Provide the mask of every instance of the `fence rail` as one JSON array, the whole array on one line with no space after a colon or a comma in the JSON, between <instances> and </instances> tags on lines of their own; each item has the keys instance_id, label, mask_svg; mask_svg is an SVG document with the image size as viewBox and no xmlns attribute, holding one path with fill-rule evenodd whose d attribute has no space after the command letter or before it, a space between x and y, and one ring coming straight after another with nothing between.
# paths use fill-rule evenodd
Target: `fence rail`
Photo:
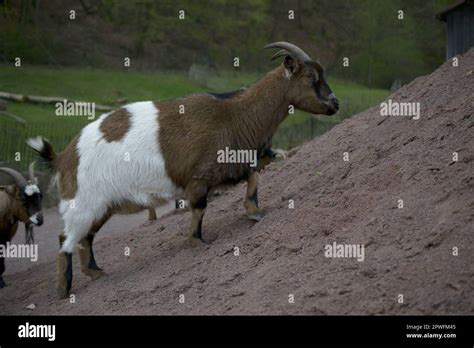
<instances>
[{"instance_id":1,"label":"fence rail","mask_svg":"<svg viewBox=\"0 0 474 348\"><path fill-rule=\"evenodd\" d=\"M60 151L65 148L72 139L75 134L77 134L84 125L84 122L67 122L67 128L63 122L46 121L48 122L35 122L29 123L25 126L11 120L2 120L0 122L0 161L14 163L22 169L27 169L29 163L36 158L33 150L29 148L25 142L26 139L40 135L48 139L56 150Z\"/></svg>"}]
</instances>

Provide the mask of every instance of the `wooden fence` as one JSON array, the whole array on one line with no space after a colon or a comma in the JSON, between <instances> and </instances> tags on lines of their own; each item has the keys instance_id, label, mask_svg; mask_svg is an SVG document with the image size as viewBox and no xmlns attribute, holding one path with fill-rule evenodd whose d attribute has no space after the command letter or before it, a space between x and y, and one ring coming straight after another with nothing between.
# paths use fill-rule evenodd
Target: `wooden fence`
<instances>
[{"instance_id":1,"label":"wooden fence","mask_svg":"<svg viewBox=\"0 0 474 348\"><path fill-rule=\"evenodd\" d=\"M63 150L72 139L80 130L84 126L84 122L68 122L66 129L63 122L56 122L50 121L29 123L23 125L12 120L4 119L0 119L0 162L14 163L18 167L22 169L27 169L29 163L34 160L36 156L33 150L26 145L25 140L40 135L48 139L55 149L59 151Z\"/></svg>"}]
</instances>

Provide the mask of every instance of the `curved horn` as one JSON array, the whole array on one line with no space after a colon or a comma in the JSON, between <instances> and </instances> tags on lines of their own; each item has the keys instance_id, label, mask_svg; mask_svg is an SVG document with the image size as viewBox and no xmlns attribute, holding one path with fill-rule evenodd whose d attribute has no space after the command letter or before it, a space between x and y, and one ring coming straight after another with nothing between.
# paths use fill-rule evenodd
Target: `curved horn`
<instances>
[{"instance_id":1,"label":"curved horn","mask_svg":"<svg viewBox=\"0 0 474 348\"><path fill-rule=\"evenodd\" d=\"M26 179L24 178L22 174L13 169L4 167L0 167L0 171L2 171L8 174L14 179L16 184L21 187L24 187L27 183Z\"/></svg>"},{"instance_id":2,"label":"curved horn","mask_svg":"<svg viewBox=\"0 0 474 348\"><path fill-rule=\"evenodd\" d=\"M272 61L280 57L286 56L292 54L287 51L283 49L277 52L272 56L270 60Z\"/></svg>"},{"instance_id":3,"label":"curved horn","mask_svg":"<svg viewBox=\"0 0 474 348\"><path fill-rule=\"evenodd\" d=\"M29 176L30 180L32 183L36 183L37 180L35 176L34 171L35 161L34 161L30 163L29 168Z\"/></svg>"},{"instance_id":4,"label":"curved horn","mask_svg":"<svg viewBox=\"0 0 474 348\"><path fill-rule=\"evenodd\" d=\"M275 42L270 44L269 44L264 47L265 49L272 48L278 48L286 50L291 53L294 57L303 62L310 61L311 61L311 58L301 49L295 45L292 44L287 42Z\"/></svg>"}]
</instances>

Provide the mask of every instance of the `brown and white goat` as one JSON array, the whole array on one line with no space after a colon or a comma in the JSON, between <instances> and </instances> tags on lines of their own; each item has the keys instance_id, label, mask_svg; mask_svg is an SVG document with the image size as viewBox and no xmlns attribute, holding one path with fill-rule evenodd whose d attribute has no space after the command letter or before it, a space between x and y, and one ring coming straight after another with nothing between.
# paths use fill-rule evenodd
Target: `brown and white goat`
<instances>
[{"instance_id":1,"label":"brown and white goat","mask_svg":"<svg viewBox=\"0 0 474 348\"><path fill-rule=\"evenodd\" d=\"M242 180L249 181L244 204L249 216L260 216L257 200L257 166L253 163L220 163L217 158L220 151L227 148L237 151L251 151L261 158L278 126L288 116L289 106L315 114L333 115L337 112L339 103L327 83L322 67L302 50L294 45L284 42L276 42L265 47L282 49L271 58L283 57L283 63L247 89L235 93L220 95L206 93L189 95L175 100L133 103L105 115L85 127L63 152L56 154L49 143L41 137L29 140L28 144L49 162L56 174L60 197L60 211L65 223L64 233L60 237L60 251L57 258L58 294L63 298L70 292L72 281L72 253L75 246L80 243L79 251L82 271L94 279L104 274L95 262L92 246L94 235L114 212L136 212L175 198L186 197L192 209L190 240L195 243L202 240L202 221L209 191L218 186L238 183Z\"/></svg>"},{"instance_id":2,"label":"brown and white goat","mask_svg":"<svg viewBox=\"0 0 474 348\"><path fill-rule=\"evenodd\" d=\"M0 244L5 248L15 235L20 221L24 223L27 233L32 233L32 224L39 226L43 224L43 217L41 204L42 200L42 195L38 186L38 183L33 170L34 162L29 166L30 180L28 181L24 178L22 174L10 168L1 167L0 171L6 173L14 180L15 184L2 186L0 190ZM3 279L3 274L5 270L5 260L2 254L0 257L0 288L3 288L6 284Z\"/></svg>"}]
</instances>

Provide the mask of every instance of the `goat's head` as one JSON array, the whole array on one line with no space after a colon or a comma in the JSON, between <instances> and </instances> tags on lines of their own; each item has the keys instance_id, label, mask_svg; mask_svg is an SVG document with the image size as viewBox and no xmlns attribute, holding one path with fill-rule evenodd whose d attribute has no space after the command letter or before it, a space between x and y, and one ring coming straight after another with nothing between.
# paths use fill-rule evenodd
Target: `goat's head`
<instances>
[{"instance_id":1,"label":"goat's head","mask_svg":"<svg viewBox=\"0 0 474 348\"><path fill-rule=\"evenodd\" d=\"M290 80L290 87L287 93L290 103L297 109L315 114L333 115L339 110L339 102L326 81L323 68L318 62L313 60L300 48L292 44L285 42L276 42L265 46L265 48L280 48L281 50L274 54L271 60L281 57L284 57L283 65L285 69L285 77Z\"/></svg>"},{"instance_id":2,"label":"goat's head","mask_svg":"<svg viewBox=\"0 0 474 348\"><path fill-rule=\"evenodd\" d=\"M17 203L15 211L16 218L17 218L26 224L34 223L32 224L39 226L43 224L42 201L42 194L38 186L38 181L34 174L34 162L32 162L29 167L29 173L30 179L27 181L22 174L10 168L1 167L0 171L4 172L14 179L15 184L7 186L5 190L14 200Z\"/></svg>"}]
</instances>

